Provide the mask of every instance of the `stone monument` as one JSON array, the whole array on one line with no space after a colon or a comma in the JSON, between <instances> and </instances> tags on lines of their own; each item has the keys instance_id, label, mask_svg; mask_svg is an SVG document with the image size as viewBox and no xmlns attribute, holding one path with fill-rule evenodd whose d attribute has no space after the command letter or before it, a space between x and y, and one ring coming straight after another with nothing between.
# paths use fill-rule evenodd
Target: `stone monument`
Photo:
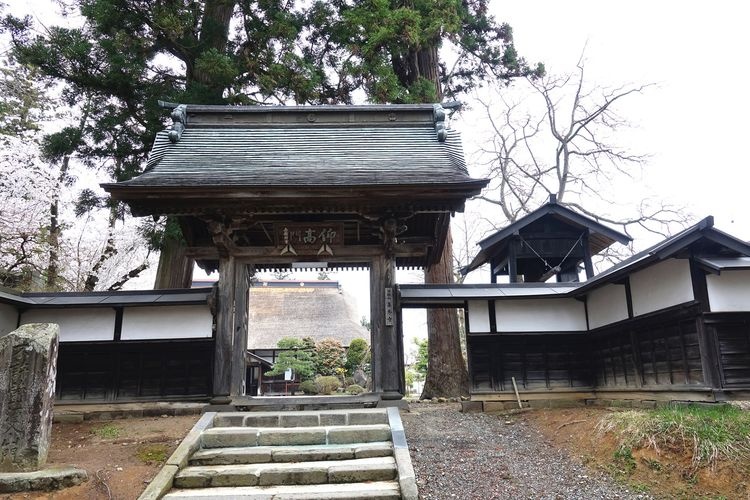
<instances>
[{"instance_id":1,"label":"stone monument","mask_svg":"<svg viewBox=\"0 0 750 500\"><path fill-rule=\"evenodd\" d=\"M0 492L17 491L27 489L52 488L77 484L86 479L85 471L67 468L44 469L49 448L53 413L59 327L55 324L27 324L0 338Z\"/></svg>"}]
</instances>

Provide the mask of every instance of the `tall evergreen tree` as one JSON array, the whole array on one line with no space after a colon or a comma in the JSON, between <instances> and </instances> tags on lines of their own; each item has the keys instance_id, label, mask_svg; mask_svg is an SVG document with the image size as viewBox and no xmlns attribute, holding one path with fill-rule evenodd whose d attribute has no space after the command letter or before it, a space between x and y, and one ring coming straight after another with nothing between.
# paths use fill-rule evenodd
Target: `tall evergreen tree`
<instances>
[{"instance_id":1,"label":"tall evergreen tree","mask_svg":"<svg viewBox=\"0 0 750 500\"><path fill-rule=\"evenodd\" d=\"M209 104L350 103L363 100L381 103L419 103L453 99L481 84L486 78L503 79L543 72L543 67L530 69L514 50L511 27L496 22L487 10L489 0L321 0L310 3L299 0L78 0L74 2L85 21L81 28L51 27L40 36L31 18L6 17L2 25L12 36L18 58L67 83L66 97L72 104L87 94L96 104L89 117L85 138L78 145L79 153L97 165L107 160L113 181L122 181L139 173L157 131L162 128L164 115L156 100ZM182 252L179 231L167 231L163 243L157 286L186 286L193 268ZM454 342L442 349L433 332L437 329L458 333L456 320L447 317L428 321L433 326L429 344L448 374L463 369L462 357L448 356ZM427 271L427 281L443 282L452 276L450 254L444 254L441 265ZM446 394L456 394L449 377L441 377L438 386L448 384ZM446 50L450 63L440 60L441 50Z\"/></svg>"}]
</instances>

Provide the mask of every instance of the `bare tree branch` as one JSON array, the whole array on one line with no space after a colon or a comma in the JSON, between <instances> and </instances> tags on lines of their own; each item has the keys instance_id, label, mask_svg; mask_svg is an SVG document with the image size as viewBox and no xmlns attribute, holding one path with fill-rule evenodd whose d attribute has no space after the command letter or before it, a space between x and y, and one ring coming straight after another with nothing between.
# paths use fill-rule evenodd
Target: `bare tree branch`
<instances>
[{"instance_id":1,"label":"bare tree branch","mask_svg":"<svg viewBox=\"0 0 750 500\"><path fill-rule=\"evenodd\" d=\"M497 105L479 99L494 136L480 151L485 174L491 181L488 190L476 198L500 208L504 221L491 220L487 215L483 218L495 226L512 222L544 203L554 193L558 202L605 223L618 227L628 235L634 230L667 237L673 228L684 226L690 218L683 209L664 202L644 199L627 209L626 216L601 215L583 206L613 206L611 191L625 182L635 182L649 155L631 152L611 142L619 131L631 125L616 109L650 88L652 84L628 85L612 88L588 85L583 53L573 73L539 80L526 79L527 98L512 101L505 86L497 87L506 94L499 96ZM633 249L618 249L605 254L604 259L619 259Z\"/></svg>"}]
</instances>

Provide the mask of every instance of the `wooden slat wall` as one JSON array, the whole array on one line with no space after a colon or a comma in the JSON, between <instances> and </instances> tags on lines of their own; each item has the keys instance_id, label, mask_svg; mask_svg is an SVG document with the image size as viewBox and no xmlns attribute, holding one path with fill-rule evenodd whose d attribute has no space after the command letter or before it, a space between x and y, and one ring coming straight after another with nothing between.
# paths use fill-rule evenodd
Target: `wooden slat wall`
<instances>
[{"instance_id":1,"label":"wooden slat wall","mask_svg":"<svg viewBox=\"0 0 750 500\"><path fill-rule=\"evenodd\" d=\"M470 374L473 392L512 392L511 377L515 377L519 387L528 390L547 390L581 388L606 389L667 389L678 390L690 387L703 387L707 385L703 374L698 325L703 319L699 310L692 306L678 308L585 333L493 334L477 334L468 336ZM725 325L718 328L726 383L750 385L750 314L743 321Z\"/></svg>"},{"instance_id":2,"label":"wooden slat wall","mask_svg":"<svg viewBox=\"0 0 750 500\"><path fill-rule=\"evenodd\" d=\"M472 391L480 392L512 391L512 379L514 376L519 387L528 390L566 388L592 388L592 370L585 353L587 349L584 336L577 334L554 333L535 335L511 334L499 334L476 336L468 336L472 384Z\"/></svg>"},{"instance_id":3,"label":"wooden slat wall","mask_svg":"<svg viewBox=\"0 0 750 500\"><path fill-rule=\"evenodd\" d=\"M154 342L60 343L58 357L58 372L56 382L56 396L59 401L124 401L173 398L187 399L211 396L211 382L214 340L192 340L188 341Z\"/></svg>"},{"instance_id":4,"label":"wooden slat wall","mask_svg":"<svg viewBox=\"0 0 750 500\"><path fill-rule=\"evenodd\" d=\"M710 315L706 320L707 331L715 340L717 344L722 385L727 388L750 387L750 313L728 313L717 315Z\"/></svg>"},{"instance_id":5,"label":"wooden slat wall","mask_svg":"<svg viewBox=\"0 0 750 500\"><path fill-rule=\"evenodd\" d=\"M596 362L596 386L603 388L629 388L698 385L704 384L697 328L695 319L687 319L682 321L657 324L645 324L636 328L616 328L594 335L594 358Z\"/></svg>"}]
</instances>

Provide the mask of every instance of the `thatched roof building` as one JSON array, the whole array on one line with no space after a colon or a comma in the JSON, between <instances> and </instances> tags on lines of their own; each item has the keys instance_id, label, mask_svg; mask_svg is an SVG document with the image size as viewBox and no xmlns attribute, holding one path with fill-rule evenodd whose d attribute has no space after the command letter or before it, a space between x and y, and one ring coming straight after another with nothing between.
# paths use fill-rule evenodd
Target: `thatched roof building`
<instances>
[{"instance_id":1,"label":"thatched roof building","mask_svg":"<svg viewBox=\"0 0 750 500\"><path fill-rule=\"evenodd\" d=\"M336 281L267 281L250 288L250 306L248 344L248 350L257 350L276 349L278 340L285 337L294 337L299 338L310 337L317 342L326 338L333 338L340 341L343 346L348 346L353 339L362 338L370 342L368 330L360 324L353 302L345 295Z\"/></svg>"}]
</instances>

